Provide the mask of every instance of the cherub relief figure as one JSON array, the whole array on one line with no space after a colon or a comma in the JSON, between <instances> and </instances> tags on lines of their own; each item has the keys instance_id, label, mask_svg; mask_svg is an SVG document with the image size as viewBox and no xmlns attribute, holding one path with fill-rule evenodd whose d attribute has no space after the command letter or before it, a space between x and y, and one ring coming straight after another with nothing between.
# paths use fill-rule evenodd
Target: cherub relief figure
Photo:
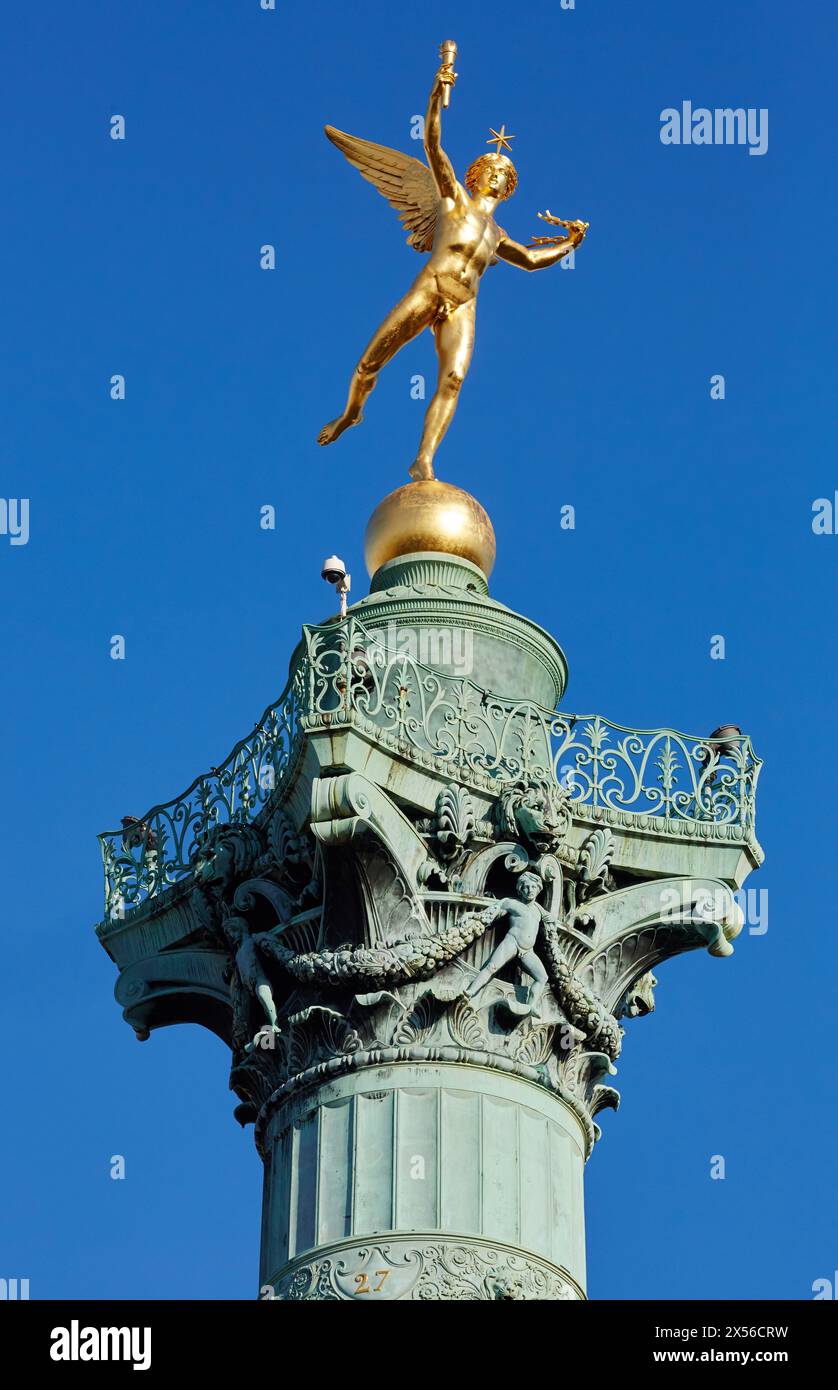
<instances>
[{"instance_id":1,"label":"cherub relief figure","mask_svg":"<svg viewBox=\"0 0 838 1390\"><path fill-rule=\"evenodd\" d=\"M248 1013L246 1003L241 997L242 990L257 999L269 1022L259 1032L275 1034L280 1032L277 1020L277 1012L271 984L264 970L258 949L259 938L251 935L245 921L239 917L230 916L222 924L223 933L233 954L234 970L234 995L238 995L237 1004L242 1013ZM245 1051L251 1051L254 1045L252 1040L246 1044Z\"/></svg>"},{"instance_id":2,"label":"cherub relief figure","mask_svg":"<svg viewBox=\"0 0 838 1390\"><path fill-rule=\"evenodd\" d=\"M469 998L477 994L500 970L507 962L517 957L520 966L533 980L528 1001L532 1012L537 1013L548 979L547 971L534 949L543 918L553 921L536 900L544 885L540 876L530 871L524 871L516 883L516 898L504 898L478 915L487 925L504 916L509 920L508 930L483 967L466 988L465 993Z\"/></svg>"},{"instance_id":3,"label":"cherub relief figure","mask_svg":"<svg viewBox=\"0 0 838 1390\"><path fill-rule=\"evenodd\" d=\"M582 242L589 224L579 221L565 222L546 211L542 219L567 229L566 236L537 238L527 247L515 241L495 222L496 207L514 193L518 178L513 162L500 151L511 146L504 127L491 135L497 150L483 154L470 165L461 184L441 143L441 109L455 80L452 55L449 51L432 87L426 116L424 146L428 164L402 153L326 127L326 135L370 183L392 204L409 233L409 245L431 256L408 291L375 332L355 368L344 412L321 429L317 442L328 445L362 419L363 408L381 370L402 347L426 328L433 330L439 366L437 387L427 410L418 454L409 471L414 480L434 478L434 455L453 418L459 394L471 360L474 341L476 298L482 275L499 260L529 271L554 265ZM457 52L452 43L442 47Z\"/></svg>"}]
</instances>

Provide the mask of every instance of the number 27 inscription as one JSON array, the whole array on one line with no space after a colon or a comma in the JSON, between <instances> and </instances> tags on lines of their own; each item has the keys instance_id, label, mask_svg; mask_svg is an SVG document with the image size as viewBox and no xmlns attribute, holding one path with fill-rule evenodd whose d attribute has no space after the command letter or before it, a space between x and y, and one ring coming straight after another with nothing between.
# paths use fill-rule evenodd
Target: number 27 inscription
<instances>
[{"instance_id":1,"label":"number 27 inscription","mask_svg":"<svg viewBox=\"0 0 838 1390\"><path fill-rule=\"evenodd\" d=\"M374 1274L378 1282L375 1286L371 1286L368 1273L364 1272L358 1273L354 1276L357 1287L356 1294L380 1293L385 1282L391 1271L388 1269L385 1270L375 1270Z\"/></svg>"}]
</instances>

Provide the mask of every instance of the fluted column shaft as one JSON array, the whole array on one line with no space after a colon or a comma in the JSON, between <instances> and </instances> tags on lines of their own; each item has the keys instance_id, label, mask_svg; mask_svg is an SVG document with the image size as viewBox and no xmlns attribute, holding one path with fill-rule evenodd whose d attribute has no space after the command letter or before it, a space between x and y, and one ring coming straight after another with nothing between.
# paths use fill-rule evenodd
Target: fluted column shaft
<instances>
[{"instance_id":1,"label":"fluted column shaft","mask_svg":"<svg viewBox=\"0 0 838 1390\"><path fill-rule=\"evenodd\" d=\"M583 1199L584 1134L573 1111L548 1090L511 1074L472 1065L398 1063L350 1073L277 1105L262 1135L266 1162L261 1262L262 1296L282 1298L465 1299L584 1297L585 1273Z\"/></svg>"}]
</instances>

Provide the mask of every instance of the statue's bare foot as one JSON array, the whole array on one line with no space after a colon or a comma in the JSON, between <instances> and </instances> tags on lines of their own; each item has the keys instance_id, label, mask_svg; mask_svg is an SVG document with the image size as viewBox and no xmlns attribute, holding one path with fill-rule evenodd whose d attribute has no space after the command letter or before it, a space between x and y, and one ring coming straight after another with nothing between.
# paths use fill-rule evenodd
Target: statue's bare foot
<instances>
[{"instance_id":1,"label":"statue's bare foot","mask_svg":"<svg viewBox=\"0 0 838 1390\"><path fill-rule=\"evenodd\" d=\"M319 433L317 442L322 446L332 443L349 427L360 422L362 415L353 417L345 414L326 424Z\"/></svg>"},{"instance_id":2,"label":"statue's bare foot","mask_svg":"<svg viewBox=\"0 0 838 1390\"><path fill-rule=\"evenodd\" d=\"M431 461L419 455L409 470L409 475L414 481L425 480L433 480L435 476Z\"/></svg>"}]
</instances>

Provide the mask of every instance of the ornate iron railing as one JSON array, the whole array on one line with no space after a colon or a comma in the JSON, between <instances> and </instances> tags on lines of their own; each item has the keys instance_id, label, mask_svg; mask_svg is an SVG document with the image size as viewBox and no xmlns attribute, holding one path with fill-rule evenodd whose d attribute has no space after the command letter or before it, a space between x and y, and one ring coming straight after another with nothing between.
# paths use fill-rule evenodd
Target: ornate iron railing
<instances>
[{"instance_id":1,"label":"ornate iron railing","mask_svg":"<svg viewBox=\"0 0 838 1390\"><path fill-rule=\"evenodd\" d=\"M566 715L525 700L511 700L496 696L471 682L422 665L410 655L371 637L356 619L339 626L306 629L309 723L340 720L365 723L395 746L424 760L444 761L458 771L498 784L544 780L558 782L574 801L618 811L682 821L727 824L746 833L753 828L756 784L761 763L754 755L749 738L737 732L701 739L666 730L634 731L597 716Z\"/></svg>"},{"instance_id":2,"label":"ornate iron railing","mask_svg":"<svg viewBox=\"0 0 838 1390\"><path fill-rule=\"evenodd\" d=\"M250 734L239 742L221 765L198 777L181 797L154 808L118 831L103 832L99 837L105 869L105 915L113 920L188 874L209 834L220 824L251 821L282 782L292 762L300 734L304 684L303 669L296 668L280 698L266 710Z\"/></svg>"},{"instance_id":3,"label":"ornate iron railing","mask_svg":"<svg viewBox=\"0 0 838 1390\"><path fill-rule=\"evenodd\" d=\"M557 782L580 807L642 826L648 817L662 834L699 832L717 825L731 838L753 839L756 785L761 765L747 736L731 730L718 738L694 738L669 730L634 731L597 716L564 715L526 700L509 700L486 691L465 678L423 665L406 650L394 650L352 617L342 622L304 628L305 650L283 694L220 767L197 779L183 796L155 809L129 827L100 836L105 866L107 916L118 916L188 874L206 836L220 823L252 820L288 774L301 733L350 724L403 756L485 789L533 781Z\"/></svg>"}]
</instances>

